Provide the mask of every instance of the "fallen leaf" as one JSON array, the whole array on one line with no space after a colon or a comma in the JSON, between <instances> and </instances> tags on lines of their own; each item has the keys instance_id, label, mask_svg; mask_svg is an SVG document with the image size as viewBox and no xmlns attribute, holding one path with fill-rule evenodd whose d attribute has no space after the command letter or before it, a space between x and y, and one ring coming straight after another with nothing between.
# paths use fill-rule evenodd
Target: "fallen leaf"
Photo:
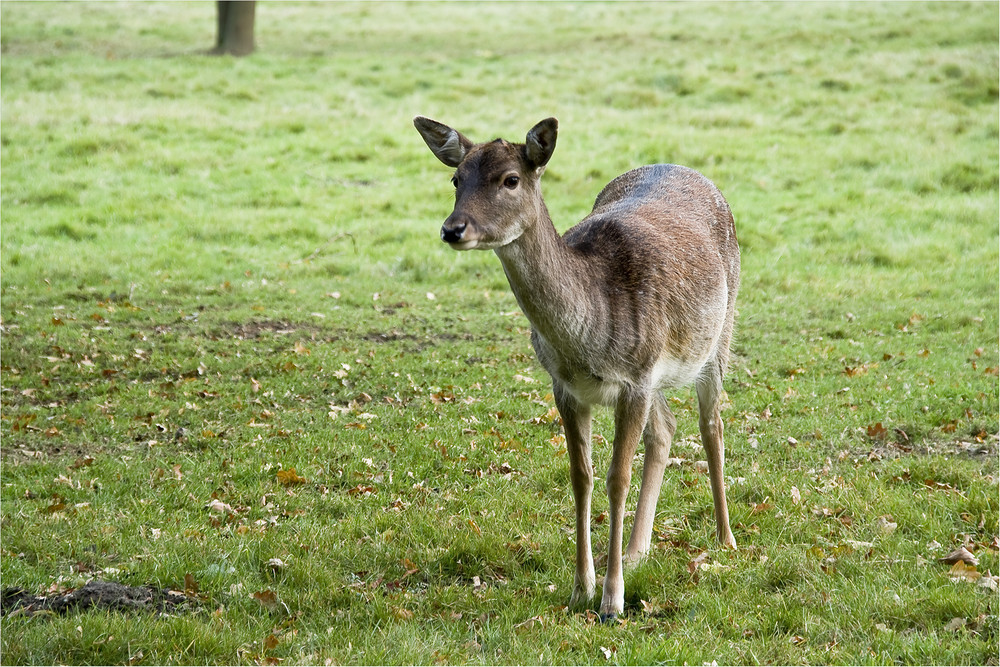
<instances>
[{"instance_id":1,"label":"fallen leaf","mask_svg":"<svg viewBox=\"0 0 1000 667\"><path fill-rule=\"evenodd\" d=\"M688 562L687 567L689 573L694 574L698 569L700 565L707 562L710 556L707 551L706 552L702 552L696 557L692 560Z\"/></svg>"},{"instance_id":2,"label":"fallen leaf","mask_svg":"<svg viewBox=\"0 0 1000 667\"><path fill-rule=\"evenodd\" d=\"M230 514L234 512L230 505L217 499L213 499L208 503L207 508L210 512Z\"/></svg>"},{"instance_id":3,"label":"fallen leaf","mask_svg":"<svg viewBox=\"0 0 1000 667\"><path fill-rule=\"evenodd\" d=\"M966 619L957 617L955 617L948 622L944 627L945 630L949 632L956 632L960 630L965 627L966 623Z\"/></svg>"},{"instance_id":4,"label":"fallen leaf","mask_svg":"<svg viewBox=\"0 0 1000 667\"><path fill-rule=\"evenodd\" d=\"M297 485L306 483L306 479L298 475L294 467L286 470L277 471L276 478L279 483L285 486Z\"/></svg>"},{"instance_id":5,"label":"fallen leaf","mask_svg":"<svg viewBox=\"0 0 1000 667\"><path fill-rule=\"evenodd\" d=\"M43 514L53 514L60 511L64 510L66 507L66 505L61 498L57 496L52 503L44 509L42 511Z\"/></svg>"},{"instance_id":6,"label":"fallen leaf","mask_svg":"<svg viewBox=\"0 0 1000 667\"><path fill-rule=\"evenodd\" d=\"M69 466L72 469L78 469L84 467L91 466L94 462L94 458L89 456L80 457L75 460L74 463Z\"/></svg>"},{"instance_id":7,"label":"fallen leaf","mask_svg":"<svg viewBox=\"0 0 1000 667\"><path fill-rule=\"evenodd\" d=\"M197 596L199 589L199 584L191 573L186 573L184 577L184 593L189 596Z\"/></svg>"},{"instance_id":8,"label":"fallen leaf","mask_svg":"<svg viewBox=\"0 0 1000 667\"><path fill-rule=\"evenodd\" d=\"M969 565L975 566L978 565L978 559L963 546L962 546L943 557L939 559L939 561L947 564L953 564L961 561Z\"/></svg>"},{"instance_id":9,"label":"fallen leaf","mask_svg":"<svg viewBox=\"0 0 1000 667\"><path fill-rule=\"evenodd\" d=\"M982 575L978 582L978 586L993 592L1000 590L1000 577L993 575L988 571L985 575Z\"/></svg>"},{"instance_id":10,"label":"fallen leaf","mask_svg":"<svg viewBox=\"0 0 1000 667\"><path fill-rule=\"evenodd\" d=\"M478 535L482 534L481 530L474 520L470 518L467 521L467 523L472 530Z\"/></svg>"},{"instance_id":11,"label":"fallen leaf","mask_svg":"<svg viewBox=\"0 0 1000 667\"><path fill-rule=\"evenodd\" d=\"M953 581L976 581L982 577L982 574L977 571L975 565L970 565L960 560L953 564L948 573L949 578Z\"/></svg>"},{"instance_id":12,"label":"fallen leaf","mask_svg":"<svg viewBox=\"0 0 1000 667\"><path fill-rule=\"evenodd\" d=\"M801 499L801 495L799 490L796 486L792 486L790 492L792 502L796 505L800 504Z\"/></svg>"},{"instance_id":13,"label":"fallen leaf","mask_svg":"<svg viewBox=\"0 0 1000 667\"><path fill-rule=\"evenodd\" d=\"M278 637L273 634L269 634L265 639L263 643L265 650L271 650L275 649L279 645L279 641Z\"/></svg>"},{"instance_id":14,"label":"fallen leaf","mask_svg":"<svg viewBox=\"0 0 1000 667\"><path fill-rule=\"evenodd\" d=\"M866 431L869 438L880 440L885 438L888 432L881 422L876 423L866 427Z\"/></svg>"},{"instance_id":15,"label":"fallen leaf","mask_svg":"<svg viewBox=\"0 0 1000 667\"><path fill-rule=\"evenodd\" d=\"M522 634L536 627L544 627L544 617L540 616L535 616L515 625L515 632Z\"/></svg>"},{"instance_id":16,"label":"fallen leaf","mask_svg":"<svg viewBox=\"0 0 1000 667\"><path fill-rule=\"evenodd\" d=\"M420 571L417 565L409 559L404 557L401 562L401 565L404 567L405 571L404 577L409 576L415 574Z\"/></svg>"},{"instance_id":17,"label":"fallen leaf","mask_svg":"<svg viewBox=\"0 0 1000 667\"><path fill-rule=\"evenodd\" d=\"M892 520L892 516L881 516L876 522L877 527L883 532L888 534L894 532L898 526L898 524Z\"/></svg>"},{"instance_id":18,"label":"fallen leaf","mask_svg":"<svg viewBox=\"0 0 1000 667\"><path fill-rule=\"evenodd\" d=\"M252 593L252 598L256 600L262 606L270 611L277 609L279 603L277 595L273 590L264 590Z\"/></svg>"}]
</instances>

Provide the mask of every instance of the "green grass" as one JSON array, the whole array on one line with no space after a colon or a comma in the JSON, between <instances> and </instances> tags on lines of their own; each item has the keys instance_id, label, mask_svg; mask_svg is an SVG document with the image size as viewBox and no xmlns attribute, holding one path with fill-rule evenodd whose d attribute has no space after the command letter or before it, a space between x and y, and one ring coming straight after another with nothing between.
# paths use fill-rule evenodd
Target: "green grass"
<instances>
[{"instance_id":1,"label":"green grass","mask_svg":"<svg viewBox=\"0 0 1000 667\"><path fill-rule=\"evenodd\" d=\"M0 3L2 194L0 565L2 584L42 594L100 578L184 590L187 574L199 585L190 607L167 616L97 612L1 619L3 663L197 664L220 663L676 663L997 664L997 594L971 581L953 581L938 558L964 543L979 557L978 572L997 574L998 492L998 9L996 3L704 4L259 4L256 55L240 60L202 56L214 42L213 3L70 4ZM545 177L547 202L560 230L581 219L606 181L643 162L675 162L698 168L721 187L735 212L744 258L726 418L730 509L739 552L716 550L708 480L691 465L667 469L650 557L626 576L626 618L613 626L566 610L573 573L573 516L566 457L545 376L531 354L527 327L492 253L454 253L438 241L438 226L450 210L449 172L432 157L410 123L416 113L438 118L477 139L518 138L540 118L558 116L562 137ZM679 425L674 457L701 459L694 397L685 389L671 400ZM595 464L603 477L613 424L605 412L596 422ZM710 564L692 577L687 564L705 549ZM607 523L594 521L595 548L607 545ZM269 608L252 596L269 590L278 598ZM593 515L607 510L599 487Z\"/></svg>"}]
</instances>

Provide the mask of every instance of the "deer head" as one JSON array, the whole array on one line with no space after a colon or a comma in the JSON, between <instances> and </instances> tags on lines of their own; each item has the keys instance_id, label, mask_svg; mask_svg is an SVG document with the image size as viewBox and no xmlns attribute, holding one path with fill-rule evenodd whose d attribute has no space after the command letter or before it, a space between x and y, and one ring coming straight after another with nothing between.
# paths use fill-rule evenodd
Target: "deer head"
<instances>
[{"instance_id":1,"label":"deer head","mask_svg":"<svg viewBox=\"0 0 1000 667\"><path fill-rule=\"evenodd\" d=\"M453 211L441 228L441 238L456 250L491 249L507 245L522 235L527 228L538 220L544 208L538 182L555 147L558 123L554 117L538 122L527 134L525 144L513 144L501 139L476 145L459 132L434 120L418 116L414 120L414 125L430 149L441 162L456 169L452 179L456 192L456 203Z\"/></svg>"}]
</instances>

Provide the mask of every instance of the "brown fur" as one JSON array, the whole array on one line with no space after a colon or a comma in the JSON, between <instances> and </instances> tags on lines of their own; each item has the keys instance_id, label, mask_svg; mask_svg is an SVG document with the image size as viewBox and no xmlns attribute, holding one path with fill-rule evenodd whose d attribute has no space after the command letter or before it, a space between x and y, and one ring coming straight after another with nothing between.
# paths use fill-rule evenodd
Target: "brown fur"
<instances>
[{"instance_id":1,"label":"brown fur","mask_svg":"<svg viewBox=\"0 0 1000 667\"><path fill-rule=\"evenodd\" d=\"M611 531L607 573L600 610L607 617L622 611L624 599L622 537L625 500L631 478L631 462L641 438L646 449L643 479L633 528L624 559L632 563L648 551L657 498L676 422L660 392L664 388L695 383L699 399L699 425L709 465L719 540L726 546L736 548L728 521L723 478L724 448L719 405L722 377L727 366L739 281L740 259L733 217L724 197L710 181L691 169L674 165L652 165L632 170L610 182L597 197L592 213L560 238L543 203L538 182L556 143L556 121L550 118L533 127L522 145L499 140L477 145L449 127L419 116L414 122L430 149L446 164L456 168L456 205L442 228L442 238L457 249L490 248L498 254L518 303L532 324L532 342L539 359L553 379L553 393L565 426L577 516L577 567L571 603L584 605L596 592L589 529L592 483L590 428L592 404L607 404L615 409L615 436L607 480Z\"/></svg>"}]
</instances>

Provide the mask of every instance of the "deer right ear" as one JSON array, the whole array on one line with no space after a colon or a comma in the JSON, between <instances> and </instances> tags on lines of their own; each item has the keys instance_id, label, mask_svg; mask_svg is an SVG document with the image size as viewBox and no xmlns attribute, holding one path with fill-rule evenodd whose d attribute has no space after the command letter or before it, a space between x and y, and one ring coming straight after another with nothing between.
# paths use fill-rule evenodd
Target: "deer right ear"
<instances>
[{"instance_id":1,"label":"deer right ear","mask_svg":"<svg viewBox=\"0 0 1000 667\"><path fill-rule=\"evenodd\" d=\"M413 121L415 126L427 145L437 158L447 166L455 168L461 163L468 151L474 144L459 132L441 123L418 115Z\"/></svg>"}]
</instances>

